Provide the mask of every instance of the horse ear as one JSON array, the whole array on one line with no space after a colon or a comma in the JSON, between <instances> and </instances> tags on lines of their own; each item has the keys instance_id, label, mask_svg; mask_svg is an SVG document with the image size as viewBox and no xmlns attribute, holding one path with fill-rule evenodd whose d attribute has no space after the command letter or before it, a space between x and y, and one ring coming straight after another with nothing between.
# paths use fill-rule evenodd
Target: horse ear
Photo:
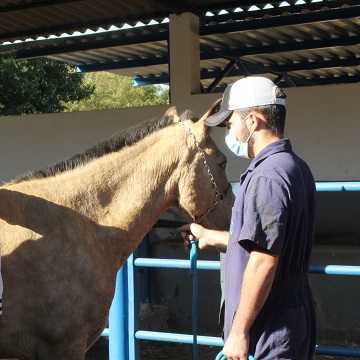
<instances>
[{"instance_id":1,"label":"horse ear","mask_svg":"<svg viewBox=\"0 0 360 360\"><path fill-rule=\"evenodd\" d=\"M177 111L176 106L170 108L166 111L165 116L168 117L173 117L175 123L180 121L180 118Z\"/></svg>"},{"instance_id":2,"label":"horse ear","mask_svg":"<svg viewBox=\"0 0 360 360\"><path fill-rule=\"evenodd\" d=\"M219 99L215 101L207 111L201 118L200 121L203 121L210 116L216 113L220 110L221 102L222 98L219 98Z\"/></svg>"}]
</instances>

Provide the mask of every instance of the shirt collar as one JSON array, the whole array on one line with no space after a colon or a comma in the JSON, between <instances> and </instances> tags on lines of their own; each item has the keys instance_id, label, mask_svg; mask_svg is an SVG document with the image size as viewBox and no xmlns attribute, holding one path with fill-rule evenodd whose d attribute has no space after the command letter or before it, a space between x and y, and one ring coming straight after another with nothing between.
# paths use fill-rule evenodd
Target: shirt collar
<instances>
[{"instance_id":1,"label":"shirt collar","mask_svg":"<svg viewBox=\"0 0 360 360\"><path fill-rule=\"evenodd\" d=\"M290 141L288 138L284 138L270 144L260 151L257 155L252 161L246 171L241 177L241 182L243 181L248 173L252 171L263 161L270 156L276 153L283 152L287 152L292 151L292 146Z\"/></svg>"}]
</instances>

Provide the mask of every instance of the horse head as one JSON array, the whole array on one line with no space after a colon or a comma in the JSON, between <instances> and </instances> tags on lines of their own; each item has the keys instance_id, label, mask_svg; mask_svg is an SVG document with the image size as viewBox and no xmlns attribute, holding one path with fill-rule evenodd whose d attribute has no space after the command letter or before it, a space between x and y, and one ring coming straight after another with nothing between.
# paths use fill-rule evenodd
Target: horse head
<instances>
[{"instance_id":1,"label":"horse head","mask_svg":"<svg viewBox=\"0 0 360 360\"><path fill-rule=\"evenodd\" d=\"M219 149L211 137L211 129L205 124L204 120L217 109L219 102L217 101L211 107L199 120L195 119L190 111L186 111L179 117L174 108L170 109L172 115L178 122L178 137L182 139L183 153L187 155L182 160L187 163L180 167L182 171L178 185L179 189L178 193L179 197L178 201L179 207L189 215L193 221L214 229L228 229L229 227L232 206L234 201L234 196L226 174L226 166L227 160L225 156Z\"/></svg>"}]
</instances>

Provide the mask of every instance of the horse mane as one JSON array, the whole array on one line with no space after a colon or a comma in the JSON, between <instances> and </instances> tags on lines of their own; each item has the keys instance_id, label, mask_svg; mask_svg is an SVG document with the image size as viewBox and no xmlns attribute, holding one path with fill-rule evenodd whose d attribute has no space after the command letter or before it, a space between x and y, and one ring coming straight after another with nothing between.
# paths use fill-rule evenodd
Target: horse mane
<instances>
[{"instance_id":1,"label":"horse mane","mask_svg":"<svg viewBox=\"0 0 360 360\"><path fill-rule=\"evenodd\" d=\"M30 171L15 178L11 183L18 183L35 179L48 178L67 171L70 171L89 162L94 159L99 158L107 154L121 150L125 147L129 147L143 139L147 136L159 130L177 122L174 113L170 112L160 118L154 118L125 129L118 132L94 146L83 152L75 155L53 165L51 165L41 170ZM180 117L180 121L187 119L194 122L198 120L190 110L186 110Z\"/></svg>"}]
</instances>

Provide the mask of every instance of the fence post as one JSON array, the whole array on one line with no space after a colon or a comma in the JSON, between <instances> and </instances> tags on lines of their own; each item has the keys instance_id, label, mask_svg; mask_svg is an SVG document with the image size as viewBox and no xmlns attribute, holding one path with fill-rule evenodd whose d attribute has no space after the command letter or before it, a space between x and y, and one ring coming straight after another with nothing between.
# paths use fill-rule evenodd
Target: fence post
<instances>
[{"instance_id":1,"label":"fence post","mask_svg":"<svg viewBox=\"0 0 360 360\"><path fill-rule=\"evenodd\" d=\"M134 290L133 267L133 255L131 255L125 264L120 269L118 272L116 282L115 292L109 314L109 360L135 360L135 354L134 319Z\"/></svg>"}]
</instances>

